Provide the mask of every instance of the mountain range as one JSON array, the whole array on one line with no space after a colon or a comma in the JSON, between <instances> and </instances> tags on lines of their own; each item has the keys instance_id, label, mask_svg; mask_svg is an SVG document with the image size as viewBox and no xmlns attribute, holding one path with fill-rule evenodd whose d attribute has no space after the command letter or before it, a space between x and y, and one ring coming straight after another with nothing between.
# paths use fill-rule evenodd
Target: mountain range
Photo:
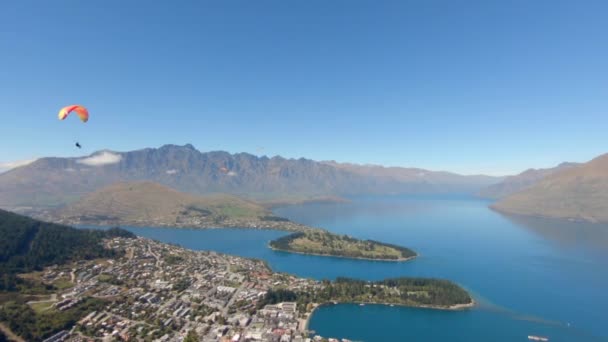
<instances>
[{"instance_id":1,"label":"mountain range","mask_svg":"<svg viewBox=\"0 0 608 342\"><path fill-rule=\"evenodd\" d=\"M23 208L53 208L72 203L90 193L117 182L134 181L150 181L165 185L177 190L197 195L216 193L232 194L259 201L296 201L335 196L345 196L365 194L461 193L475 193L487 186L499 182L502 178L485 176L465 176L451 173L405 168L387 168L379 166L344 164L332 162L319 162L307 159L288 159L278 156L270 158L265 156L260 157L245 153L231 154L223 151L201 152L189 144L183 146L165 145L159 148L149 148L127 152L100 151L82 158L63 158L51 157L39 159L30 164L16 168L0 174L0 207L16 210Z\"/></svg>"},{"instance_id":2,"label":"mountain range","mask_svg":"<svg viewBox=\"0 0 608 342\"><path fill-rule=\"evenodd\" d=\"M481 190L478 194L480 197L492 199L498 199L503 198L532 186L539 182L548 176L558 172L578 166L578 163L574 163L564 162L553 168L539 169L529 169L517 175L507 177L501 182L489 186Z\"/></svg>"},{"instance_id":3,"label":"mountain range","mask_svg":"<svg viewBox=\"0 0 608 342\"><path fill-rule=\"evenodd\" d=\"M547 176L535 184L523 190L506 197L493 204L492 208L505 213L534 216L608 223L608 154L604 154L586 163L558 171Z\"/></svg>"},{"instance_id":4,"label":"mountain range","mask_svg":"<svg viewBox=\"0 0 608 342\"><path fill-rule=\"evenodd\" d=\"M63 218L71 217L70 222L83 215L95 215L93 207L111 208L110 193L121 193L127 211L129 194L119 188L126 182L149 182L139 194L149 200L139 207L153 212L160 209L150 209L162 203L162 212L169 210L173 216L164 213L175 222L183 218L174 215L177 203L198 203L201 199L187 196L219 194L239 196L228 201L245 208L249 200L266 204L289 203L346 196L376 194L473 194L499 200L491 207L501 212L526 215L584 220L608 223L608 155L603 155L585 164L563 163L550 169L531 169L517 175L504 178L479 175L466 176L448 172L410 168L364 165L305 159L288 159L281 157L260 157L245 153L231 154L223 151L201 152L189 145L169 145L126 152L101 151L79 158L43 158L0 174L0 207L21 212L45 212L57 215L59 207ZM118 212L123 223L141 219L142 213ZM152 200L164 197L173 198L173 202ZM256 214L248 217L259 217L267 214ZM107 210L104 215L117 211ZM118 187L108 187L118 182ZM79 203L89 203L83 208ZM258 213L265 209L258 206Z\"/></svg>"}]
</instances>

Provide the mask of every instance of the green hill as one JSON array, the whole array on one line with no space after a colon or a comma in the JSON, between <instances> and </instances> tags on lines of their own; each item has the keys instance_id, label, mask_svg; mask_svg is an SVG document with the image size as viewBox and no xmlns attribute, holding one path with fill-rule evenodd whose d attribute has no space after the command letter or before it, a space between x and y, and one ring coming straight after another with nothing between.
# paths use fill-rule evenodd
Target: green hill
<instances>
[{"instance_id":1,"label":"green hill","mask_svg":"<svg viewBox=\"0 0 608 342\"><path fill-rule=\"evenodd\" d=\"M119 236L135 237L132 233L117 228L106 231L77 229L61 225L44 222L2 210L0 210L0 290L16 290L19 283L24 281L15 276L19 273L23 273L41 269L47 265L60 264L73 260L89 259L114 256L114 252L104 248L101 242L104 237Z\"/></svg>"},{"instance_id":2,"label":"green hill","mask_svg":"<svg viewBox=\"0 0 608 342\"><path fill-rule=\"evenodd\" d=\"M68 224L114 225L131 226L152 226L206 228L229 227L254 228L269 228L285 230L303 230L304 226L293 223L288 220L273 216L271 212L257 203L231 195L219 194L200 196L184 193L154 182L121 182L110 185L85 196L69 206L49 213L42 217L51 221Z\"/></svg>"}]
</instances>

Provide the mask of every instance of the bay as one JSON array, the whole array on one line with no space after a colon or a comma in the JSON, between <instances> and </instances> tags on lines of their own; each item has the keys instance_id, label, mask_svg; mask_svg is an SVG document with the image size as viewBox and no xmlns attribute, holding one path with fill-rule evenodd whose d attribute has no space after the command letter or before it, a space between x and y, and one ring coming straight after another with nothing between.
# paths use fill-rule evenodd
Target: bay
<instances>
[{"instance_id":1,"label":"bay","mask_svg":"<svg viewBox=\"0 0 608 342\"><path fill-rule=\"evenodd\" d=\"M375 305L362 306L347 304L323 306L315 311L309 327L324 336L346 337L357 341L446 341L490 340L495 341L527 341L527 335L547 336L552 341L607 341L608 273L608 227L582 223L504 216L489 209L487 201L464 197L413 197L390 196L353 198L350 203L316 203L278 208L275 213L301 223L325 228L336 233L404 245L421 254L417 259L405 263L370 261L294 254L269 250L268 241L287 233L276 231L229 229L206 230L153 228L128 228L136 234L198 250L210 250L266 260L273 270L319 279L331 279L342 276L371 280L404 276L438 277L455 281L472 293L478 303L475 309L455 312Z\"/></svg>"}]
</instances>

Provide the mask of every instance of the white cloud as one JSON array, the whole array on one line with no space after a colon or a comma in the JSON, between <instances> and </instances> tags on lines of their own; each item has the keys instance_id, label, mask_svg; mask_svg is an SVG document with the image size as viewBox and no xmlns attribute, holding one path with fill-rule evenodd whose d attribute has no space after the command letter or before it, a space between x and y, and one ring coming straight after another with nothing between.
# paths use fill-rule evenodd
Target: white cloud
<instances>
[{"instance_id":1,"label":"white cloud","mask_svg":"<svg viewBox=\"0 0 608 342\"><path fill-rule=\"evenodd\" d=\"M116 154L109 152L105 151L87 158L79 159L75 162L82 164L93 166L100 166L104 165L115 164L119 162L122 158L121 154Z\"/></svg>"},{"instance_id":2,"label":"white cloud","mask_svg":"<svg viewBox=\"0 0 608 342\"><path fill-rule=\"evenodd\" d=\"M0 162L0 172L4 172L14 168L27 165L37 160L36 158L32 159L15 161L4 162Z\"/></svg>"},{"instance_id":3,"label":"white cloud","mask_svg":"<svg viewBox=\"0 0 608 342\"><path fill-rule=\"evenodd\" d=\"M237 176L237 173L233 171L229 171L227 174L227 175L232 177L233 176Z\"/></svg>"},{"instance_id":4,"label":"white cloud","mask_svg":"<svg viewBox=\"0 0 608 342\"><path fill-rule=\"evenodd\" d=\"M166 170L165 172L170 175L178 173L179 171L175 169L169 169L171 170Z\"/></svg>"}]
</instances>

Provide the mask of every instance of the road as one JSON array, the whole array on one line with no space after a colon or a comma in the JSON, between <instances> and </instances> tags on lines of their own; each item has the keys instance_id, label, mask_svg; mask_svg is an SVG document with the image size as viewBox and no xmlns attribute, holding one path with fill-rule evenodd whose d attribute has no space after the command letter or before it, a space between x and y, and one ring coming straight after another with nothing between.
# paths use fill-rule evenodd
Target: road
<instances>
[{"instance_id":1,"label":"road","mask_svg":"<svg viewBox=\"0 0 608 342\"><path fill-rule=\"evenodd\" d=\"M144 321L138 320L132 320L125 317L117 314L104 311L105 314L111 316L115 317L123 321L131 322L132 323L137 324L141 324L149 326L153 326L152 325Z\"/></svg>"},{"instance_id":2,"label":"road","mask_svg":"<svg viewBox=\"0 0 608 342\"><path fill-rule=\"evenodd\" d=\"M57 302L57 294L55 293L53 293L49 299L33 301L29 301L25 304L32 305L30 304L42 303L53 302Z\"/></svg>"},{"instance_id":3,"label":"road","mask_svg":"<svg viewBox=\"0 0 608 342\"><path fill-rule=\"evenodd\" d=\"M235 291L234 292L232 296L222 311L222 315L225 317L227 317L228 311L230 307L234 302L236 299L238 293L245 287L246 283L247 282L243 282L239 288Z\"/></svg>"},{"instance_id":4,"label":"road","mask_svg":"<svg viewBox=\"0 0 608 342\"><path fill-rule=\"evenodd\" d=\"M16 335L7 327L2 323L0 323L0 332L1 330L3 334L7 336L10 341L23 342L25 342L26 341Z\"/></svg>"}]
</instances>

